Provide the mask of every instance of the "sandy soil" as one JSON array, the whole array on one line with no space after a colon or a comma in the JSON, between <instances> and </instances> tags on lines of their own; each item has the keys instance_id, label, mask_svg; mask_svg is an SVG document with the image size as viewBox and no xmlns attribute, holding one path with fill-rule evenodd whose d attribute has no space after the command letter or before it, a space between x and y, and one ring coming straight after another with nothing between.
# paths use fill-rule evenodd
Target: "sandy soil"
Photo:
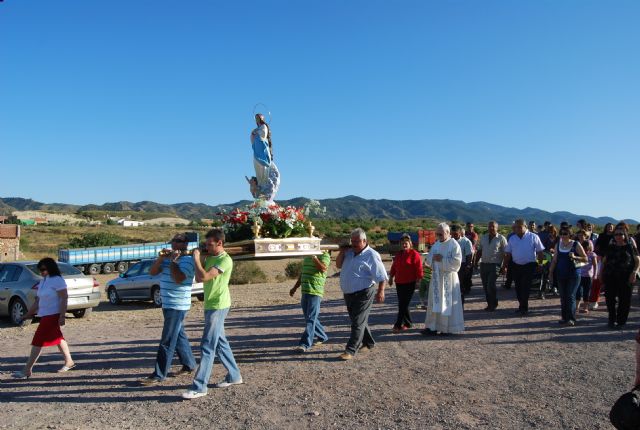
<instances>
[{"instance_id":1,"label":"sandy soil","mask_svg":"<svg viewBox=\"0 0 640 430\"><path fill-rule=\"evenodd\" d=\"M467 331L463 336L424 338L419 333L421 326L402 334L390 333L396 310L395 290L387 290L387 302L374 307L370 321L378 344L373 351L362 353L350 362L337 361L349 334L349 323L336 278L330 278L321 317L332 340L303 355L294 352L303 324L298 299L287 296L292 282L233 286L234 306L227 320L227 333L246 383L224 389L210 389L207 397L185 402L179 396L190 384L189 376L168 379L162 386L140 387L136 381L151 372L162 325L161 311L148 303L132 302L113 307L105 301L86 319L69 318L64 332L79 368L65 374L53 373L62 363L56 349L47 348L30 381L13 381L9 375L23 364L36 325L24 329L12 327L5 321L0 322L0 392L1 412L0 428L41 429L128 428L239 428L262 429L293 428L345 428L522 429L526 428L609 429L608 412L615 399L632 386L634 367L634 333L638 319L637 300L635 296L628 330L610 332L606 326L606 311L600 310L581 317L576 327L558 326L559 304L558 299L532 300L532 315L527 318L514 317L515 291L500 289L501 307L494 314L483 311L485 305L478 278L465 308ZM187 322L187 331L197 358L202 327L202 305L194 300ZM272 276L282 274L285 261L264 263ZM211 383L224 378L225 370L216 362ZM414 310L414 321L423 322L424 311Z\"/></svg>"}]
</instances>

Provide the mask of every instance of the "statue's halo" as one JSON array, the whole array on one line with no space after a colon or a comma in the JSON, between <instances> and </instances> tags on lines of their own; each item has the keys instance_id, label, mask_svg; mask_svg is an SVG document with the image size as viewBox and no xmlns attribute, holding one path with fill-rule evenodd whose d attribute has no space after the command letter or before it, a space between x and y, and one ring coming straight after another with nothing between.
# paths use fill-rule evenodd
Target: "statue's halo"
<instances>
[{"instance_id":1,"label":"statue's halo","mask_svg":"<svg viewBox=\"0 0 640 430\"><path fill-rule=\"evenodd\" d=\"M253 108L253 114L254 116L259 113L265 115L265 119L267 123L267 124L271 124L272 120L271 114L270 110L266 104L262 103L256 103Z\"/></svg>"}]
</instances>

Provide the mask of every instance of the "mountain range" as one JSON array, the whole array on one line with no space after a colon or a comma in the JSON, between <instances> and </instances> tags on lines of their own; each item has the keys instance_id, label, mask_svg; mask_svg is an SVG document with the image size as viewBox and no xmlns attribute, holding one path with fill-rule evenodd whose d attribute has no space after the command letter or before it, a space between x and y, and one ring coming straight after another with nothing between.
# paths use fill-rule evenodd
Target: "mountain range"
<instances>
[{"instance_id":1,"label":"mountain range","mask_svg":"<svg viewBox=\"0 0 640 430\"><path fill-rule=\"evenodd\" d=\"M428 218L445 220L470 221L481 223L493 219L502 224L511 223L514 219L521 218L538 222L550 221L556 225L565 220L574 225L576 220L583 218L592 224L601 225L610 222L614 223L621 221L610 217L595 217L583 214L574 214L566 211L551 212L529 207L522 209L506 207L484 202L465 202L457 200L439 199L409 200L365 199L355 196L319 200L321 206L327 208L323 218L338 219L360 219L383 218L397 219ZM42 203L29 199L15 198L0 198L0 214L8 215L14 211L34 211L76 213L90 211L118 212L122 211L139 212L147 215L156 213L165 215L169 214L192 220L215 217L217 213L250 204L250 200L242 200L234 203L211 206L201 203L186 203L164 204L148 201L134 203L125 201L95 205L79 205L55 203ZM288 200L281 200L276 203L284 206L303 206L310 199L301 197ZM626 223L637 224L637 220L625 219Z\"/></svg>"}]
</instances>

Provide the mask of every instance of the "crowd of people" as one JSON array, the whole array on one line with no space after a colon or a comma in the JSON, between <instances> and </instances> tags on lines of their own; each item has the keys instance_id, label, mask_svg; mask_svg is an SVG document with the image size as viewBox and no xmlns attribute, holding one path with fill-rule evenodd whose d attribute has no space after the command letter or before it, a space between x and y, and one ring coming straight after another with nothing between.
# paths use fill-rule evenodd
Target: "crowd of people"
<instances>
[{"instance_id":1,"label":"crowd of people","mask_svg":"<svg viewBox=\"0 0 640 430\"><path fill-rule=\"evenodd\" d=\"M596 308L601 289L605 291L609 328L618 329L627 323L633 286L640 269L637 244L640 239L640 227L633 238L626 223L607 224L600 236L583 220L579 220L575 230L565 222L557 229L546 221L541 228L518 218L512 225L512 232L506 237L501 234L497 221L488 222L486 234L479 236L470 222L465 226L442 223L436 227L436 240L424 258L413 249L410 235L402 236L402 250L395 255L388 274L378 252L369 246L365 230L358 228L350 233L350 246L341 247L335 262L340 272L340 285L351 324L349 338L338 360L352 360L358 353L374 348L376 344L368 322L373 302L383 303L385 298L385 284L395 285L398 298L398 314L392 329L395 334L406 331L415 326L409 308L415 291L419 289L426 311L422 334L426 336L460 334L464 332L464 296L470 292L473 270L479 270L487 304L485 311L492 312L498 308L497 282L501 274L508 275L504 287L515 284L518 316L528 316L530 291L535 279L540 295L554 291L561 297L560 324L575 325L577 305L582 301L582 313ZM231 306L229 282L234 262L225 250L225 233L220 229L212 229L206 235L206 254L197 249L190 256L186 251L188 241L184 234L175 235L171 241L171 250L159 254L149 273L161 277L160 286L164 322L153 371L139 382L144 386L161 384L170 374L175 354L182 367L172 375L193 374L193 384L181 395L185 400L206 396L215 358L221 362L227 371L226 378L212 386L222 388L244 383L224 329L224 323ZM64 357L64 364L58 372L66 372L76 367L60 328L64 326L67 300L66 285L54 260L46 257L37 264L43 278L39 285L35 304L23 318L39 315L41 319L32 341L32 352L23 369L13 374L13 378L28 379L43 347L57 345ZM302 354L329 339L319 317L330 260L329 253L304 257L300 276L289 292L292 297L301 288L301 306L305 324L296 351ZM191 306L191 288L193 280L204 283L204 328L200 346L200 361L197 365L183 323Z\"/></svg>"}]
</instances>

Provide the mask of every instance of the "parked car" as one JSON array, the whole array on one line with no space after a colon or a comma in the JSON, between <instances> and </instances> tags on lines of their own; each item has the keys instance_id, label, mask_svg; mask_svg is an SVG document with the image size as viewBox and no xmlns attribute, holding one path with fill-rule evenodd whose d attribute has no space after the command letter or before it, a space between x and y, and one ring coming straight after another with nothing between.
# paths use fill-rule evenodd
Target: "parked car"
<instances>
[{"instance_id":1,"label":"parked car","mask_svg":"<svg viewBox=\"0 0 640 430\"><path fill-rule=\"evenodd\" d=\"M0 262L0 316L9 316L13 323L17 325L21 316L25 314L35 301L38 285L42 278L38 269L37 261ZM65 263L58 262L61 273L67 285L68 297L67 311L71 313L77 318L81 318L88 314L94 306L98 306L100 299L100 285L94 278L83 274L73 266Z\"/></svg>"},{"instance_id":2,"label":"parked car","mask_svg":"<svg viewBox=\"0 0 640 430\"><path fill-rule=\"evenodd\" d=\"M152 276L149 272L154 260L149 258L148 260L143 260L131 266L127 271L116 278L107 282L105 289L110 303L114 305L119 303L123 300L150 300L159 308L162 304L160 292L160 280L161 274ZM192 296L196 296L200 301L204 300L204 292L202 283L196 283L194 278L192 289Z\"/></svg>"}]
</instances>

